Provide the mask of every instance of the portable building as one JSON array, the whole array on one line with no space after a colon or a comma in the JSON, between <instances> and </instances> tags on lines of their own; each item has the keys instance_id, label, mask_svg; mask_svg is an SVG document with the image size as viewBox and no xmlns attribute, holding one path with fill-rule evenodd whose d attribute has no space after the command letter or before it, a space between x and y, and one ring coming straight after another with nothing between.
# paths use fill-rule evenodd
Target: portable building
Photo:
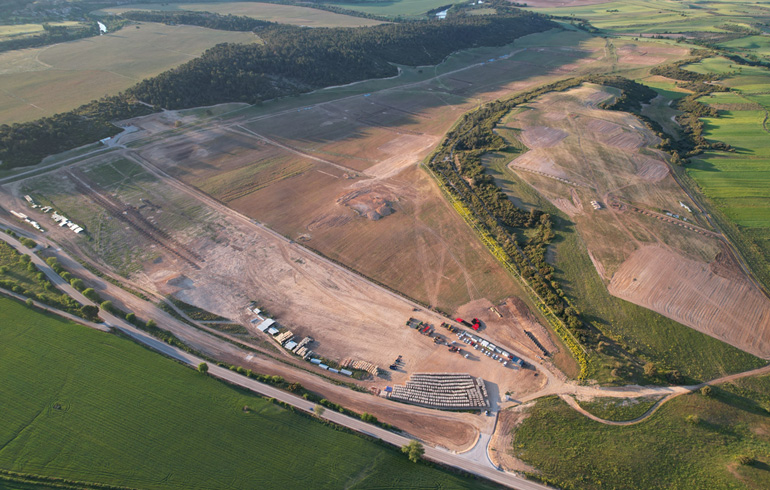
<instances>
[{"instance_id":1,"label":"portable building","mask_svg":"<svg viewBox=\"0 0 770 490\"><path fill-rule=\"evenodd\" d=\"M275 324L275 320L269 318L267 319L266 319L261 323L257 326L257 329L263 332L274 325ZM256 319L251 322L254 322L258 319Z\"/></svg>"}]
</instances>

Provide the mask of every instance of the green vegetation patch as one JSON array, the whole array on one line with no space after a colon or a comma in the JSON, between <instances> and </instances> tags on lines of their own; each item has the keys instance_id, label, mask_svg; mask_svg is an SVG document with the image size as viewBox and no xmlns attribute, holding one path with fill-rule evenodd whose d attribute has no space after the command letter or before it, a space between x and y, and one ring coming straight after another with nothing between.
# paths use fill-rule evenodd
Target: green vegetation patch
<instances>
[{"instance_id":1,"label":"green vegetation patch","mask_svg":"<svg viewBox=\"0 0 770 490\"><path fill-rule=\"evenodd\" d=\"M362 488L419 488L464 489L493 487L421 464L413 464L396 449L384 447L357 436L322 424L310 418L228 386L149 351L129 341L30 310L10 300L0 298L0 397L3 401L3 422L0 426L0 468L19 472L147 489L246 488L317 489Z\"/></svg>"},{"instance_id":2,"label":"green vegetation patch","mask_svg":"<svg viewBox=\"0 0 770 490\"><path fill-rule=\"evenodd\" d=\"M766 488L770 481L767 469L770 460L770 415L755 398L770 395L770 386L767 375L755 386L742 385L713 388L711 397L698 394L683 395L668 402L646 421L628 426L611 426L588 419L555 397L542 399L530 411L530 415L515 432L514 449L515 455L541 471L540 479L564 489L587 490L610 488L633 490L672 489L691 489ZM749 464L742 464L737 460L745 455Z\"/></svg>"},{"instance_id":3,"label":"green vegetation patch","mask_svg":"<svg viewBox=\"0 0 770 490\"><path fill-rule=\"evenodd\" d=\"M189 317L194 320L203 321L229 322L229 319L215 314L201 308L195 306L173 297L169 296L168 298L174 305L185 313Z\"/></svg>"},{"instance_id":4,"label":"green vegetation patch","mask_svg":"<svg viewBox=\"0 0 770 490\"><path fill-rule=\"evenodd\" d=\"M579 401L579 405L590 413L605 420L616 421L628 421L636 419L647 413L660 399L660 397L645 397L625 399L610 397L600 397L587 401Z\"/></svg>"}]
</instances>

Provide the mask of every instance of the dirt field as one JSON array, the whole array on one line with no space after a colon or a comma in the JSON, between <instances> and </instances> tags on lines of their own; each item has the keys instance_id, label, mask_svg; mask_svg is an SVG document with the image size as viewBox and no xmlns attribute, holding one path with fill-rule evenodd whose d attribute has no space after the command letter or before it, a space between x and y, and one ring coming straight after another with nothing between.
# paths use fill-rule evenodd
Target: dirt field
<instances>
[{"instance_id":1,"label":"dirt field","mask_svg":"<svg viewBox=\"0 0 770 490\"><path fill-rule=\"evenodd\" d=\"M498 417L497 426L490 442L489 451L490 459L497 465L503 467L506 471L525 472L535 472L535 469L512 455L513 439L513 430L527 418L526 409L532 404L527 404L501 411Z\"/></svg>"},{"instance_id":2,"label":"dirt field","mask_svg":"<svg viewBox=\"0 0 770 490\"><path fill-rule=\"evenodd\" d=\"M726 264L715 261L709 264L688 259L671 250L655 246L647 246L635 251L613 276L609 288L611 294L647 307L681 323L718 338L760 357L770 358L770 301L745 278L736 264Z\"/></svg>"},{"instance_id":3,"label":"dirt field","mask_svg":"<svg viewBox=\"0 0 770 490\"><path fill-rule=\"evenodd\" d=\"M541 381L533 371L507 368L489 358L472 353L468 360L404 325L411 315L439 326L443 318L428 311L413 312L415 306L333 264L319 260L301 247L234 215L223 206L214 209L180 184L157 178L150 167L142 167L143 160L129 150L106 161L104 157L70 168L11 185L12 195L4 194L4 208L23 209L36 217L60 241L90 252L88 256L100 256L103 264L114 269L126 268L126 255L137 249L143 252L131 258L141 266L131 272L131 281L148 290L171 295L246 326L259 338L270 339L255 330L246 307L253 300L299 337L310 336L315 339L312 349L327 358L339 362L346 358L367 361L386 369L384 377L373 380L370 384L381 389L392 383L403 383L412 372L468 372L497 386L494 392L528 393L540 388ZM20 196L31 191L38 201L51 204L88 230L87 238L55 226L49 216L27 208ZM405 366L394 372L386 368L400 355ZM437 328L446 341L458 340L446 330ZM105 222L110 224L109 233L101 233Z\"/></svg>"},{"instance_id":4,"label":"dirt field","mask_svg":"<svg viewBox=\"0 0 770 490\"><path fill-rule=\"evenodd\" d=\"M567 73L583 73L608 67L603 42L577 33L563 33L555 46L553 36L537 34L516 42L517 47L461 53L437 68L404 71L401 78L418 80L412 83L376 82L344 89L320 91L289 106L281 102L243 112L237 120L226 119L218 126L179 134L141 148L139 153L171 174L282 233L409 296L450 312L466 302L487 297L494 303L519 292L511 279L505 275L447 204L429 178L417 166L461 113L484 100L493 99ZM370 205L348 200L355 193L377 197L393 212L376 220L370 219ZM545 144L556 144L560 133L531 136ZM426 72L445 74L431 79ZM149 117L138 125L148 125Z\"/></svg>"},{"instance_id":5,"label":"dirt field","mask_svg":"<svg viewBox=\"0 0 770 490\"><path fill-rule=\"evenodd\" d=\"M652 148L658 141L636 118L624 113L599 110L595 105L610 94L595 86L586 85L566 92L548 94L528 105L529 109L509 116L504 123L522 128L522 143L535 142L529 151L513 161L509 166L572 219L586 244L596 270L607 283L611 294L653 310L675 320L761 357L770 357L770 301L752 286L739 267L731 262L716 234L711 233L704 218L671 176L663 154ZM590 201L598 202L601 209L594 209ZM685 210L682 203L690 207L692 213ZM528 138L533 132L541 138Z\"/></svg>"}]
</instances>

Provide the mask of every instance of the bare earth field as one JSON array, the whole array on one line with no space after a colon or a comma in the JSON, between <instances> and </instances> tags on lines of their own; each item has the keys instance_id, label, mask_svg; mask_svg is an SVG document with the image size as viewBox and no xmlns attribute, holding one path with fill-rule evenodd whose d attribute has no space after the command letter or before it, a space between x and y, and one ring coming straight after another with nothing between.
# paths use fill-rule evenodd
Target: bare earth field
<instances>
[{"instance_id":1,"label":"bare earth field","mask_svg":"<svg viewBox=\"0 0 770 490\"><path fill-rule=\"evenodd\" d=\"M0 53L0 125L28 121L66 111L107 95L114 95L142 80L197 57L207 49L224 42L245 43L255 42L258 38L252 33L222 31L191 26L170 26L152 23L141 23L101 36L48 46Z\"/></svg>"},{"instance_id":2,"label":"bare earth field","mask_svg":"<svg viewBox=\"0 0 770 490\"><path fill-rule=\"evenodd\" d=\"M461 113L484 101L498 98L556 77L609 69L613 61L605 58L604 42L576 32L527 36L512 47L461 53L438 67L428 67L402 75L418 80L405 84L377 82L317 92L292 109L276 110L270 104L243 112L219 124L176 134L137 149L141 155L163 170L283 234L417 300L451 312L466 302L487 297L493 304L519 292L512 279L507 276L447 204L427 175L418 166ZM684 51L676 48L662 54L672 57ZM145 128L151 119L146 118L136 124ZM388 210L385 215L375 211L383 206ZM367 94L366 86L379 88Z\"/></svg>"},{"instance_id":3,"label":"bare earth field","mask_svg":"<svg viewBox=\"0 0 770 490\"><path fill-rule=\"evenodd\" d=\"M770 357L770 302L744 274L715 233L711 232L704 218L670 174L664 154L652 148L657 139L634 117L627 113L599 110L595 104L613 95L598 87L585 85L565 92L547 94L508 117L504 126L520 128L520 138L531 150L510 163L510 167L574 221L598 272L608 285L611 294L648 308L760 357ZM590 201L598 202L601 209L595 210Z\"/></svg>"},{"instance_id":4,"label":"bare earth field","mask_svg":"<svg viewBox=\"0 0 770 490\"><path fill-rule=\"evenodd\" d=\"M539 388L541 383L532 370L512 370L484 356L472 355L467 360L406 326L406 320L412 316L439 326L443 318L431 312L414 310L414 305L383 289L367 283L358 276L331 263L319 260L300 246L248 221L209 206L180 184L157 177L142 159L129 150L114 153L112 159L99 158L72 168L29 179L9 186L14 197L4 193L3 206L12 209L27 208L18 197L32 189L36 199L53 205L74 221L86 226L90 239L55 226L49 215L36 216L58 240L91 252L89 256L102 256L105 266L118 267L109 260L119 260L139 247L143 252L133 260L142 264L141 270L132 273L133 282L148 290L168 294L240 323L262 338L249 321L255 317L245 309L253 300L299 337L308 335L314 338L313 350L326 358L338 361L348 358L367 361L384 368L388 374L371 382L371 386L382 388L391 383L402 383L414 372L466 372L483 377L504 392L528 393ZM393 373L386 368L400 355L405 365ZM457 340L448 331L438 328L447 340ZM104 249L120 249L123 253L108 254ZM109 233L102 233L101 226L111 226Z\"/></svg>"}]
</instances>

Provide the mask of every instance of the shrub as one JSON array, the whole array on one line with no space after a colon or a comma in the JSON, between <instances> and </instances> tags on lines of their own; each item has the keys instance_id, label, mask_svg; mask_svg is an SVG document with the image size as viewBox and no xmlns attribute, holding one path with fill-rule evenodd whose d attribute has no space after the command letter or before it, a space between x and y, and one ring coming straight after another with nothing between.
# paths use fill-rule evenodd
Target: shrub
<instances>
[{"instance_id":1,"label":"shrub","mask_svg":"<svg viewBox=\"0 0 770 490\"><path fill-rule=\"evenodd\" d=\"M209 368L206 362L201 362L198 366L197 368L199 372L203 374L207 374L209 369Z\"/></svg>"},{"instance_id":2,"label":"shrub","mask_svg":"<svg viewBox=\"0 0 770 490\"><path fill-rule=\"evenodd\" d=\"M114 307L112 301L106 300L108 301L103 301L100 305L101 309L107 312L113 313L114 311Z\"/></svg>"}]
</instances>

